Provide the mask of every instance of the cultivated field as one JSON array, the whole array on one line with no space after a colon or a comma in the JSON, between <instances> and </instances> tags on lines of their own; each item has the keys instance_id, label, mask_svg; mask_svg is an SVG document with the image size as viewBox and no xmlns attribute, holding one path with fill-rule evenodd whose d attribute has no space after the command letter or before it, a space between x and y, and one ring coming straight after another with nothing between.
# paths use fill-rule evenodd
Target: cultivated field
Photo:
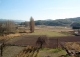
<instances>
[{"instance_id":1,"label":"cultivated field","mask_svg":"<svg viewBox=\"0 0 80 57\"><path fill-rule=\"evenodd\" d=\"M35 32L33 33L27 34L30 35L47 35L49 37L55 37L68 36L73 36L72 33L73 35L73 31L71 27L67 27L57 26L36 26L35 28Z\"/></svg>"},{"instance_id":2,"label":"cultivated field","mask_svg":"<svg viewBox=\"0 0 80 57\"><path fill-rule=\"evenodd\" d=\"M48 48L52 48L50 49L48 49L40 50L38 54L38 57L50 56L54 57L53 56L57 57L61 55L66 55L66 52L63 50L56 53L54 53L56 49L52 49L53 48L57 48L61 41L62 42L79 42L80 40L80 36L74 36L73 34L73 30L69 27L70 28L66 27L59 27L55 26L57 27L48 26L44 27L40 26L42 27L38 26L35 28L35 32L33 33L29 33L29 29L26 33L17 33L16 35L12 34L7 36L7 38L5 35L4 39L8 39L5 41L5 44L8 46L4 48L4 54L3 52L4 56L2 57L7 57L5 56L10 57L8 56L12 57L16 57L16 54L19 54L21 50L22 51L24 48L25 47L29 45L35 47L36 45L37 47L36 42L38 38L39 37L43 35L46 35L47 36L49 41L47 46L47 43L44 47ZM12 53L15 52L17 53Z\"/></svg>"}]
</instances>

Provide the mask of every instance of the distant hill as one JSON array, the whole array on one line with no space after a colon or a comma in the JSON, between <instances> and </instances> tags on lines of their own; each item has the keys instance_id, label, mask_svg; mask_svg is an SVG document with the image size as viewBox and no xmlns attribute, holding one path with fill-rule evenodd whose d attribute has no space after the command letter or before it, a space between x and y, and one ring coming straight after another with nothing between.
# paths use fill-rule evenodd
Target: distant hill
<instances>
[{"instance_id":1,"label":"distant hill","mask_svg":"<svg viewBox=\"0 0 80 57\"><path fill-rule=\"evenodd\" d=\"M18 23L25 22L23 20L10 20L16 23ZM0 22L4 22L8 20L9 19L0 19Z\"/></svg>"},{"instance_id":2,"label":"distant hill","mask_svg":"<svg viewBox=\"0 0 80 57\"><path fill-rule=\"evenodd\" d=\"M51 19L43 20L39 20L35 21L35 25L40 25L53 26L80 26L80 17L75 17L77 18L72 18L60 19L53 20ZM11 20L14 21L16 23L22 24L20 23L24 24L25 21L21 20ZM7 19L0 19L1 22L7 21Z\"/></svg>"},{"instance_id":3,"label":"distant hill","mask_svg":"<svg viewBox=\"0 0 80 57\"><path fill-rule=\"evenodd\" d=\"M72 18L60 19L54 20L50 19L46 20L39 20L35 21L35 25L42 25L55 26L80 26L80 17L75 17L77 18Z\"/></svg>"},{"instance_id":4,"label":"distant hill","mask_svg":"<svg viewBox=\"0 0 80 57\"><path fill-rule=\"evenodd\" d=\"M6 21L6 19L0 19L1 23L2 22Z\"/></svg>"}]
</instances>

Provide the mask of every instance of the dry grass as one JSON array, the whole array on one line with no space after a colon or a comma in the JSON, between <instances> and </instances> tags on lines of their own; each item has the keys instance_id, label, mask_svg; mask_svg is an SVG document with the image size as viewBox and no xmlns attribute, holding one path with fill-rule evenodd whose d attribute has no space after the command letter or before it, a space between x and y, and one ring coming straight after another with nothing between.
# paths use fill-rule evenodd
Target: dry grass
<instances>
[{"instance_id":1,"label":"dry grass","mask_svg":"<svg viewBox=\"0 0 80 57\"><path fill-rule=\"evenodd\" d=\"M10 39L11 38L20 36L22 36L18 33L14 34L10 34L6 36L6 37Z\"/></svg>"},{"instance_id":2,"label":"dry grass","mask_svg":"<svg viewBox=\"0 0 80 57\"><path fill-rule=\"evenodd\" d=\"M65 42L65 45L64 46L69 50L71 50L80 51L80 42Z\"/></svg>"},{"instance_id":3,"label":"dry grass","mask_svg":"<svg viewBox=\"0 0 80 57\"><path fill-rule=\"evenodd\" d=\"M3 39L7 40L17 37L21 36L21 34L17 33L13 34L10 34L5 36L1 36L0 39L0 40Z\"/></svg>"},{"instance_id":4,"label":"dry grass","mask_svg":"<svg viewBox=\"0 0 80 57\"><path fill-rule=\"evenodd\" d=\"M35 47L28 46L20 52L16 57L37 57L38 53L39 53L39 49Z\"/></svg>"}]
</instances>

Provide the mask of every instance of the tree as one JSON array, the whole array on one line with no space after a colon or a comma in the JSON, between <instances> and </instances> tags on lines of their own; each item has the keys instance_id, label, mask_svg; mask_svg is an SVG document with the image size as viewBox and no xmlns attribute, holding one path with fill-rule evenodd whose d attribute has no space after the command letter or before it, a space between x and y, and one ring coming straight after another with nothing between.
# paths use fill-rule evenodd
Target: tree
<instances>
[{"instance_id":1,"label":"tree","mask_svg":"<svg viewBox=\"0 0 80 57\"><path fill-rule=\"evenodd\" d=\"M34 31L34 27L35 23L34 25L34 20L31 16L30 21L30 30L32 34Z\"/></svg>"},{"instance_id":2,"label":"tree","mask_svg":"<svg viewBox=\"0 0 80 57\"><path fill-rule=\"evenodd\" d=\"M71 26L74 27L80 27L80 21L79 21L72 23Z\"/></svg>"},{"instance_id":3,"label":"tree","mask_svg":"<svg viewBox=\"0 0 80 57\"><path fill-rule=\"evenodd\" d=\"M0 35L4 36L2 35L4 35L4 31L7 30L3 27L3 23L0 22Z\"/></svg>"},{"instance_id":4,"label":"tree","mask_svg":"<svg viewBox=\"0 0 80 57\"><path fill-rule=\"evenodd\" d=\"M28 27L29 26L29 22L25 21L24 23L25 27Z\"/></svg>"},{"instance_id":5,"label":"tree","mask_svg":"<svg viewBox=\"0 0 80 57\"><path fill-rule=\"evenodd\" d=\"M41 36L37 39L36 44L40 45L39 48L42 48L44 44L47 44L47 40L48 40L46 36Z\"/></svg>"},{"instance_id":6,"label":"tree","mask_svg":"<svg viewBox=\"0 0 80 57\"><path fill-rule=\"evenodd\" d=\"M9 33L15 33L16 29L16 26L14 22L12 21L8 21L10 20L6 21L4 24L5 29L6 27L6 31L9 35Z\"/></svg>"}]
</instances>

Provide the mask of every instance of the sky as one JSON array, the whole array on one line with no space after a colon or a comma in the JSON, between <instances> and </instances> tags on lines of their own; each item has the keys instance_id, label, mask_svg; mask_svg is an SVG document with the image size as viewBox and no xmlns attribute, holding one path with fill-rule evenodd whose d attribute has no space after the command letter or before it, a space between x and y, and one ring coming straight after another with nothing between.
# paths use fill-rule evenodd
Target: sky
<instances>
[{"instance_id":1,"label":"sky","mask_svg":"<svg viewBox=\"0 0 80 57\"><path fill-rule=\"evenodd\" d=\"M53 20L57 19L72 18L76 17L80 17L80 0L0 0L0 19L8 19L19 20L23 20L27 21L30 20L31 15L34 19L35 20L40 20L53 19Z\"/></svg>"}]
</instances>

